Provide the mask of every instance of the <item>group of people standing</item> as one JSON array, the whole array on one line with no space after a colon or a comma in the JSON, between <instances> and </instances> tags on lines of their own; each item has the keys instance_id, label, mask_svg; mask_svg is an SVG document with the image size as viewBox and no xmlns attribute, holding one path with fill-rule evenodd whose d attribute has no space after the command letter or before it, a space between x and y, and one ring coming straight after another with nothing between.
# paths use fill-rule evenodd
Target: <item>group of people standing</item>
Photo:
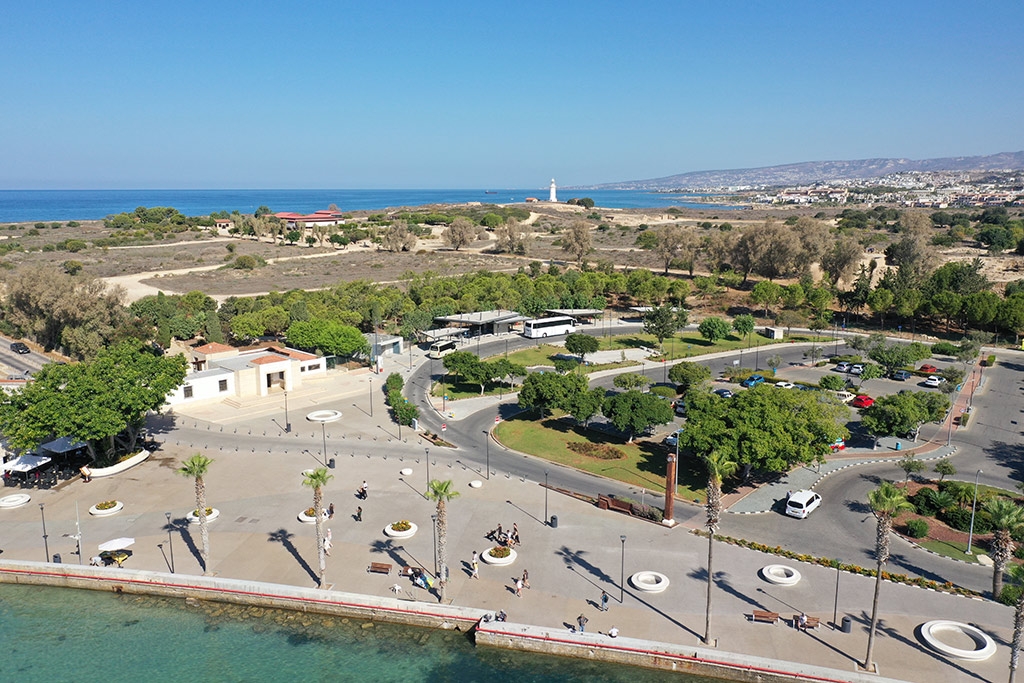
<instances>
[{"instance_id":1,"label":"group of people standing","mask_svg":"<svg viewBox=\"0 0 1024 683\"><path fill-rule=\"evenodd\" d=\"M489 532L485 536L486 539L493 541L501 545L511 548L521 543L517 523L514 523L511 531L505 532L501 524L498 524L496 529Z\"/></svg>"}]
</instances>

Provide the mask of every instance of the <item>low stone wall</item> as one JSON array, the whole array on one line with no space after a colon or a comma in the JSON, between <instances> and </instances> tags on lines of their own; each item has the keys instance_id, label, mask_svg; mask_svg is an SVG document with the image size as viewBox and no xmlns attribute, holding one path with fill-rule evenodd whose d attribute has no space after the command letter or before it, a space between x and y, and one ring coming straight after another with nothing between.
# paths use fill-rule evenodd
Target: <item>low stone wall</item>
<instances>
[{"instance_id":1,"label":"low stone wall","mask_svg":"<svg viewBox=\"0 0 1024 683\"><path fill-rule=\"evenodd\" d=\"M0 561L0 583L40 585L204 600L315 613L435 628L469 630L489 611L479 609L442 605L336 591L215 577L208 577L124 569L21 561Z\"/></svg>"},{"instance_id":2,"label":"low stone wall","mask_svg":"<svg viewBox=\"0 0 1024 683\"><path fill-rule=\"evenodd\" d=\"M101 478L115 475L125 471L146 460L150 455L149 450L143 450L138 453L109 467L103 468L91 468L90 477L95 478Z\"/></svg>"},{"instance_id":3,"label":"low stone wall","mask_svg":"<svg viewBox=\"0 0 1024 683\"><path fill-rule=\"evenodd\" d=\"M478 624L475 635L476 644L509 649L604 661L738 681L764 683L789 683L811 681L830 683L904 683L895 679L885 678L872 674L844 671L698 647L690 647L623 637L612 638L598 633L572 633L562 629L555 630L522 624L492 622Z\"/></svg>"}]
</instances>

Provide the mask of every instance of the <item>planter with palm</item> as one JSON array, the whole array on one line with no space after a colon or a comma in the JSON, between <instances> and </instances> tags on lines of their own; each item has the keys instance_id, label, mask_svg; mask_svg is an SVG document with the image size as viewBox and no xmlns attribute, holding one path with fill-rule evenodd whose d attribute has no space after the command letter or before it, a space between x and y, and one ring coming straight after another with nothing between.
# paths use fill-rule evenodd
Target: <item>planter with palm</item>
<instances>
[{"instance_id":1,"label":"planter with palm","mask_svg":"<svg viewBox=\"0 0 1024 683\"><path fill-rule=\"evenodd\" d=\"M1001 592L1003 580L1003 574L1014 549L1014 542L1012 538L1012 533L1024 525L1024 510L1013 501L1006 498L995 498L986 502L982 509L989 514L994 532L990 553L993 564L992 598L997 600Z\"/></svg>"},{"instance_id":2,"label":"planter with palm","mask_svg":"<svg viewBox=\"0 0 1024 683\"><path fill-rule=\"evenodd\" d=\"M722 509L721 496L721 486L724 479L734 474L738 468L738 463L731 459L731 455L718 451L714 451L703 459L708 475L706 512L707 514L706 525L708 529L708 544L706 614L705 633L703 639L704 644L710 643L712 590L713 586L713 551L714 535L719 523Z\"/></svg>"},{"instance_id":3,"label":"planter with palm","mask_svg":"<svg viewBox=\"0 0 1024 683\"><path fill-rule=\"evenodd\" d=\"M318 576L319 588L325 588L325 571L326 567L323 526L324 520L322 501L322 489L334 475L328 474L327 468L317 468L304 476L303 485L313 489L313 508L315 521L319 571Z\"/></svg>"},{"instance_id":4,"label":"planter with palm","mask_svg":"<svg viewBox=\"0 0 1024 683\"><path fill-rule=\"evenodd\" d=\"M879 487L868 494L869 504L877 519L876 538L876 549L877 571L867 648L864 664L865 669L873 670L873 649L876 630L880 588L882 581L883 568L890 555L890 534L892 530L894 518L902 511L913 511L913 505L907 501L903 491L890 482L883 482Z\"/></svg>"},{"instance_id":5,"label":"planter with palm","mask_svg":"<svg viewBox=\"0 0 1024 683\"><path fill-rule=\"evenodd\" d=\"M448 576L446 540L447 520L446 503L460 494L452 489L454 483L450 480L441 481L437 480L430 480L426 494L428 499L436 502L436 523L438 542L439 576L438 575L439 598L440 602L444 603L446 599L446 588Z\"/></svg>"},{"instance_id":6,"label":"planter with palm","mask_svg":"<svg viewBox=\"0 0 1024 683\"><path fill-rule=\"evenodd\" d=\"M204 575L209 573L209 540L206 497L204 478L208 471L209 466L215 461L197 453L188 459L182 462L182 466L177 470L178 474L194 479L196 500L196 506L201 535L201 553Z\"/></svg>"}]
</instances>

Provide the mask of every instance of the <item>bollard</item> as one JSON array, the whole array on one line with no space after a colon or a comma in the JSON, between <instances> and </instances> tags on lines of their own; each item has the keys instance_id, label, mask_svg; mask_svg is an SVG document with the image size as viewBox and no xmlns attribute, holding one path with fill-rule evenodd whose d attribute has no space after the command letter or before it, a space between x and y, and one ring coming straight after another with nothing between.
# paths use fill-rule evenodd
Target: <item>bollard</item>
<instances>
[{"instance_id":1,"label":"bollard","mask_svg":"<svg viewBox=\"0 0 1024 683\"><path fill-rule=\"evenodd\" d=\"M558 526L558 517L555 515L551 515L550 522L550 527L553 528L557 528Z\"/></svg>"}]
</instances>

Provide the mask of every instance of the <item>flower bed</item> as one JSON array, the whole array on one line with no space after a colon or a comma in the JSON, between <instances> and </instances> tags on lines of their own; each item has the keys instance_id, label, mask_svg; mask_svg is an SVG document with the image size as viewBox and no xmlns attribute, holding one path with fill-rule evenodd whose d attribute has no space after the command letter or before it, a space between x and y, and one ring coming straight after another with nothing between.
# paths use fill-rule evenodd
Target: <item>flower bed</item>
<instances>
[{"instance_id":1,"label":"flower bed","mask_svg":"<svg viewBox=\"0 0 1024 683\"><path fill-rule=\"evenodd\" d=\"M314 509L311 507L299 513L297 517L300 522L307 524L312 524L316 522L315 513ZM322 509L320 519L323 520L327 519L328 515L327 511Z\"/></svg>"},{"instance_id":2,"label":"flower bed","mask_svg":"<svg viewBox=\"0 0 1024 683\"><path fill-rule=\"evenodd\" d=\"M504 546L496 546L483 553L481 557L485 562L492 565L501 566L509 565L513 563L517 556L516 551Z\"/></svg>"},{"instance_id":3,"label":"flower bed","mask_svg":"<svg viewBox=\"0 0 1024 683\"><path fill-rule=\"evenodd\" d=\"M186 517L190 524L200 524L199 509L195 509L190 511ZM218 509L210 507L206 507L206 521L209 522L218 518L220 513Z\"/></svg>"},{"instance_id":4,"label":"flower bed","mask_svg":"<svg viewBox=\"0 0 1024 683\"><path fill-rule=\"evenodd\" d=\"M108 501L104 501L90 507L89 514L97 517L110 516L116 514L122 510L124 506L123 502L115 500L110 500Z\"/></svg>"},{"instance_id":5,"label":"flower bed","mask_svg":"<svg viewBox=\"0 0 1024 683\"><path fill-rule=\"evenodd\" d=\"M615 460L625 458L625 454L622 450L606 444L601 444L585 442L567 442L566 447L571 451L599 459L606 460Z\"/></svg>"},{"instance_id":6,"label":"flower bed","mask_svg":"<svg viewBox=\"0 0 1024 683\"><path fill-rule=\"evenodd\" d=\"M400 520L385 527L384 532L386 536L393 538L410 538L419 530L417 525L407 520Z\"/></svg>"}]
</instances>

